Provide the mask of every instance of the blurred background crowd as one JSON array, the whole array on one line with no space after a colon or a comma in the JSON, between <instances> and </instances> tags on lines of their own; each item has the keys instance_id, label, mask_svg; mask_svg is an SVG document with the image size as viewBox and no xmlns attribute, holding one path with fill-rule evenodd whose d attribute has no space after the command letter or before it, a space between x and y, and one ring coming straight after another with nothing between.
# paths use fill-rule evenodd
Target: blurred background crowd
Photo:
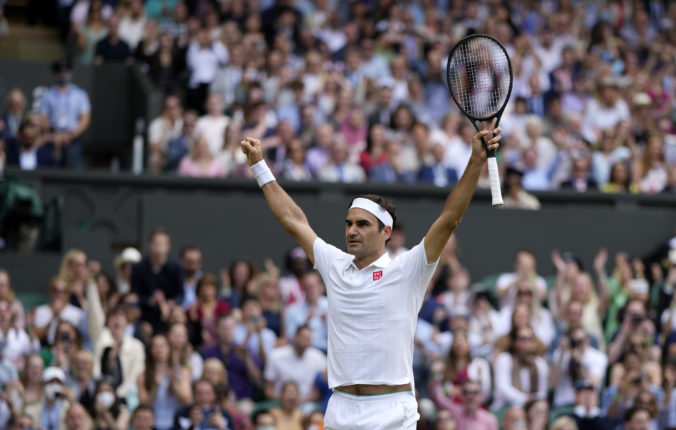
<instances>
[{"instance_id":1,"label":"blurred background crowd","mask_svg":"<svg viewBox=\"0 0 676 430\"><path fill-rule=\"evenodd\" d=\"M514 77L513 95L502 121L505 137L500 157L509 206L536 208L540 205L527 191L564 189L635 193L673 192L676 185L676 135L674 101L676 4L660 1L501 1L421 0L417 1L239 0L61 0L50 16L58 18L59 32L68 61L53 65L54 85L29 99L18 90L8 93L1 122L5 163L27 169L39 167L83 167L82 138L90 122L91 106L87 95L72 82L71 65L122 62L141 68L165 96L162 114L148 123L145 170L189 176L240 177L250 175L237 145L244 135L263 139L269 164L280 178L297 181L360 182L420 182L443 186L453 185L461 176L470 153L470 139L473 129L450 101L445 81L445 58L456 41L473 31L494 35L510 53Z\"/></svg>"},{"instance_id":2,"label":"blurred background crowd","mask_svg":"<svg viewBox=\"0 0 676 430\"><path fill-rule=\"evenodd\" d=\"M0 117L0 167L77 169L89 167L82 151L91 116L91 99L73 80L72 66L122 62L141 69L164 94L163 113L149 123L145 138L146 172L207 177L251 177L238 145L243 135L263 139L268 163L278 177L292 181L422 183L449 188L463 175L474 130L449 99L444 76L446 56L456 41L475 31L499 38L511 56L514 78L513 96L501 123L504 137L500 157L507 206L536 210L541 205L531 191L566 189L618 193L673 193L676 189L676 3L665 1L505 1L417 0L405 1L257 0L63 0L34 3L34 18L55 20L67 60L53 64L53 84L40 93L9 92ZM148 239L147 255L128 247L115 259L116 274L106 273L80 249L67 251L42 303L21 303L22 286L12 284L11 266L0 272L0 429L319 429L329 393L326 380L326 297L322 281L300 249L289 250L284 268L237 259L219 273L202 273L200 246L171 243L169 232L158 227ZM525 249L514 256L514 271L475 281L464 265L451 238L418 320L414 366L422 429L465 429L470 415L488 429L676 429L676 298L676 237L664 242L652 256L636 256L631 248L610 256L601 248L592 262L552 250L550 271L538 271L534 255ZM395 256L407 244L404 229L398 229L388 249ZM0 34L8 31L0 0ZM486 173L479 186L489 186Z\"/></svg>"},{"instance_id":3,"label":"blurred background crowd","mask_svg":"<svg viewBox=\"0 0 676 430\"><path fill-rule=\"evenodd\" d=\"M148 238L146 255L127 247L114 259L115 275L101 270L100 262L88 260L85 252L74 248L64 254L59 272L49 282L47 294L24 305L20 285L13 284L11 270L0 269L0 427L15 429L146 429L322 430L322 419L331 391L327 384L327 299L322 279L299 246L288 251L281 269L267 259L261 267L249 259L236 259L218 273L204 272L202 250L196 245L183 245L173 254L170 232L157 226ZM551 271L542 272L534 255L524 248L514 254L513 271L495 274L476 282L464 265L456 238L450 237L420 312L415 336L414 375L421 419L417 428L425 430L467 429L471 423L492 430L676 429L676 236L657 245L653 254L640 258L622 250L611 256L602 247L589 263L568 252L551 251ZM398 227L386 249L393 259L408 249L405 229Z\"/></svg>"}]
</instances>

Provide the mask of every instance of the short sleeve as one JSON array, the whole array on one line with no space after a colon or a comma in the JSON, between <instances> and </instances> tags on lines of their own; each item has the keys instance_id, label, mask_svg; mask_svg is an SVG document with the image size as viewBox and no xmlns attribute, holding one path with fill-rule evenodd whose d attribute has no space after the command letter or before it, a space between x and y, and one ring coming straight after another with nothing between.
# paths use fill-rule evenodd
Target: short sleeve
<instances>
[{"instance_id":1,"label":"short sleeve","mask_svg":"<svg viewBox=\"0 0 676 430\"><path fill-rule=\"evenodd\" d=\"M395 258L395 261L404 268L409 275L411 284L415 286L424 293L438 265L439 259L431 263L427 263L427 257L424 246L424 237L420 243L415 246L408 251Z\"/></svg>"},{"instance_id":2,"label":"short sleeve","mask_svg":"<svg viewBox=\"0 0 676 430\"><path fill-rule=\"evenodd\" d=\"M80 109L79 114L83 114L92 112L91 111L91 105L90 100L87 94L84 90L80 89L78 93L79 93L80 105Z\"/></svg>"},{"instance_id":3,"label":"short sleeve","mask_svg":"<svg viewBox=\"0 0 676 430\"><path fill-rule=\"evenodd\" d=\"M339 258L343 258L347 254L340 250L336 247L327 243L317 236L313 244L314 262L315 260L314 268L320 272L324 276L328 273L332 262Z\"/></svg>"}]
</instances>

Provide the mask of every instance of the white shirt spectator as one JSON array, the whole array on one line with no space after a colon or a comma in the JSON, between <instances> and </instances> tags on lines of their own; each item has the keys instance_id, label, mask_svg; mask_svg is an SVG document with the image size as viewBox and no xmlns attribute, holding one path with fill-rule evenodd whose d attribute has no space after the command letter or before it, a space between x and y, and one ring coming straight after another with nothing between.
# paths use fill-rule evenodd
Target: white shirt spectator
<instances>
[{"instance_id":1,"label":"white shirt spectator","mask_svg":"<svg viewBox=\"0 0 676 430\"><path fill-rule=\"evenodd\" d=\"M230 121L229 117L225 115L215 116L206 115L199 118L196 124L195 135L205 137L208 143L211 154L215 156L221 152L223 147L225 130Z\"/></svg>"},{"instance_id":2,"label":"white shirt spectator","mask_svg":"<svg viewBox=\"0 0 676 430\"><path fill-rule=\"evenodd\" d=\"M598 138L597 133L602 130L615 127L621 121L629 119L630 113L626 103L619 98L612 107L608 107L601 104L598 100L595 99L590 101L585 112L581 128L583 137L591 142L596 142Z\"/></svg>"},{"instance_id":3,"label":"white shirt spectator","mask_svg":"<svg viewBox=\"0 0 676 430\"><path fill-rule=\"evenodd\" d=\"M495 398L491 409L498 409L507 405L519 406L523 407L528 398L528 393L531 391L529 375L527 369L521 369L519 374L522 390L517 389L512 382L512 374L513 358L511 354L504 352L497 356L494 367L495 383ZM546 399L548 384L548 375L549 371L547 363L542 357L537 356L535 359L535 364L538 374L538 386L534 394L536 398Z\"/></svg>"},{"instance_id":4,"label":"white shirt spectator","mask_svg":"<svg viewBox=\"0 0 676 430\"><path fill-rule=\"evenodd\" d=\"M255 332L249 337L245 346L249 349L250 352L260 357L259 354L260 349L259 349L261 341L263 346L264 351L267 357L272 353L276 342L276 334L270 329L266 327L259 332ZM234 343L243 347L247 337L247 324L239 323L235 330Z\"/></svg>"},{"instance_id":5,"label":"white shirt spectator","mask_svg":"<svg viewBox=\"0 0 676 430\"><path fill-rule=\"evenodd\" d=\"M292 381L298 385L300 397L307 398L312 392L316 376L319 372L323 372L326 367L326 358L322 352L313 347L309 347L304 351L302 356L298 356L295 351L293 345L286 345L274 349L268 358L264 373L264 377L266 381L273 382L275 395L280 396L282 386L285 382Z\"/></svg>"},{"instance_id":6,"label":"white shirt spectator","mask_svg":"<svg viewBox=\"0 0 676 430\"><path fill-rule=\"evenodd\" d=\"M124 41L128 44L131 51L133 52L144 35L144 31L146 23L146 17L144 16L137 19L128 16L121 19L120 21L118 30L120 39Z\"/></svg>"},{"instance_id":7,"label":"white shirt spectator","mask_svg":"<svg viewBox=\"0 0 676 430\"><path fill-rule=\"evenodd\" d=\"M18 330L12 326L5 337L0 330L0 347L3 357L12 361L17 369L21 369L24 367L19 365L25 357L35 351L39 351L40 347L38 339L31 341L27 333L23 330Z\"/></svg>"},{"instance_id":8,"label":"white shirt spectator","mask_svg":"<svg viewBox=\"0 0 676 430\"><path fill-rule=\"evenodd\" d=\"M89 7L91 2L88 0L79 0L73 7L71 11L70 18L71 23L73 27L78 28L86 23L89 11ZM113 8L108 4L104 3L102 9L102 16L103 20L107 22L113 13Z\"/></svg>"},{"instance_id":9,"label":"white shirt spectator","mask_svg":"<svg viewBox=\"0 0 676 430\"><path fill-rule=\"evenodd\" d=\"M504 273L499 276L496 282L496 290L498 291L509 290L503 297L500 304L500 308L504 308L506 307L513 308L518 290L516 287L515 283L518 277L514 271L509 273ZM541 296L545 296L547 292L547 285L545 280L541 275L537 275L533 282L538 291Z\"/></svg>"},{"instance_id":10,"label":"white shirt spectator","mask_svg":"<svg viewBox=\"0 0 676 430\"><path fill-rule=\"evenodd\" d=\"M554 389L553 408L570 405L575 403L575 390L574 383L571 379L568 371L570 363L570 350L562 351L558 348L554 353L552 362L557 363L561 360L561 366L563 373L558 383ZM588 345L582 354L581 363L586 372L588 378L594 381L599 381L602 385L608 362L607 357L604 353ZM597 386L597 389L602 388Z\"/></svg>"},{"instance_id":11,"label":"white shirt spectator","mask_svg":"<svg viewBox=\"0 0 676 430\"><path fill-rule=\"evenodd\" d=\"M159 116L151 122L148 131L148 139L150 143L160 143L163 149L167 147L168 142L181 136L183 125L183 121L180 117L176 119L172 126L163 116Z\"/></svg>"},{"instance_id":12,"label":"white shirt spectator","mask_svg":"<svg viewBox=\"0 0 676 430\"><path fill-rule=\"evenodd\" d=\"M57 325L61 321L66 321L70 323L78 329L82 329L85 315L83 310L70 304L67 304L58 315L54 315L52 308L48 305L42 305L36 308L35 313L35 326L39 328L48 327L47 334L47 341L49 344L53 344Z\"/></svg>"},{"instance_id":13,"label":"white shirt spectator","mask_svg":"<svg viewBox=\"0 0 676 430\"><path fill-rule=\"evenodd\" d=\"M188 49L187 56L187 65L191 72L189 83L189 87L194 88L201 84L211 83L214 79L220 67L226 64L229 58L227 48L219 41L213 41L209 47L203 49L197 42L191 43Z\"/></svg>"}]
</instances>

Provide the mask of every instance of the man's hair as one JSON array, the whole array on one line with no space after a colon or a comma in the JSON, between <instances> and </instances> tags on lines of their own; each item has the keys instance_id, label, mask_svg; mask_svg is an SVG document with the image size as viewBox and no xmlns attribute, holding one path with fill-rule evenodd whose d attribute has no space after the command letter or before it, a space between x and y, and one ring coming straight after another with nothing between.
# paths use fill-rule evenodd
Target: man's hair
<instances>
[{"instance_id":1,"label":"man's hair","mask_svg":"<svg viewBox=\"0 0 676 430\"><path fill-rule=\"evenodd\" d=\"M170 238L170 235L167 229L163 226L158 226L153 229L148 237L148 241L150 241L157 235L161 234L165 235Z\"/></svg>"},{"instance_id":2,"label":"man's hair","mask_svg":"<svg viewBox=\"0 0 676 430\"><path fill-rule=\"evenodd\" d=\"M181 258L183 258L187 252L193 251L197 251L201 252L200 248L194 245L185 245L181 250L179 255L180 255Z\"/></svg>"},{"instance_id":3,"label":"man's hair","mask_svg":"<svg viewBox=\"0 0 676 430\"><path fill-rule=\"evenodd\" d=\"M312 331L312 330L308 324L306 323L307 324L302 324L302 325L298 327L295 334L296 336L300 334L302 330L307 330L305 329Z\"/></svg>"},{"instance_id":4,"label":"man's hair","mask_svg":"<svg viewBox=\"0 0 676 430\"><path fill-rule=\"evenodd\" d=\"M365 195L360 195L352 199L348 208L350 208L355 198L364 198L372 201L376 203L388 212L392 216L393 222L393 230L397 225L396 208L392 203L383 197L379 195L373 194L363 194ZM378 228L380 232L385 227L383 223L378 219Z\"/></svg>"},{"instance_id":5,"label":"man's hair","mask_svg":"<svg viewBox=\"0 0 676 430\"><path fill-rule=\"evenodd\" d=\"M144 411L148 411L154 414L154 410L152 406L146 403L141 403L136 407L134 411L133 416L136 416L138 412L139 413Z\"/></svg>"}]
</instances>

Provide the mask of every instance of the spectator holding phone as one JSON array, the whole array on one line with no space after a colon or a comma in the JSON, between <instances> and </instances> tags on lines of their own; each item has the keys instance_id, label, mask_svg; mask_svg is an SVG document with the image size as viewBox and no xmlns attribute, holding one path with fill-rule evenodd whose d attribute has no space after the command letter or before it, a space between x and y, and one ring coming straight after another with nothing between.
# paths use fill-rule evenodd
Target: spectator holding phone
<instances>
[{"instance_id":1,"label":"spectator holding phone","mask_svg":"<svg viewBox=\"0 0 676 430\"><path fill-rule=\"evenodd\" d=\"M177 413L174 426L173 428L186 430L190 429L211 430L234 430L233 426L234 422L230 414L218 405L216 392L213 384L205 379L201 379L195 382L193 390L195 402L192 405L181 410Z\"/></svg>"}]
</instances>

